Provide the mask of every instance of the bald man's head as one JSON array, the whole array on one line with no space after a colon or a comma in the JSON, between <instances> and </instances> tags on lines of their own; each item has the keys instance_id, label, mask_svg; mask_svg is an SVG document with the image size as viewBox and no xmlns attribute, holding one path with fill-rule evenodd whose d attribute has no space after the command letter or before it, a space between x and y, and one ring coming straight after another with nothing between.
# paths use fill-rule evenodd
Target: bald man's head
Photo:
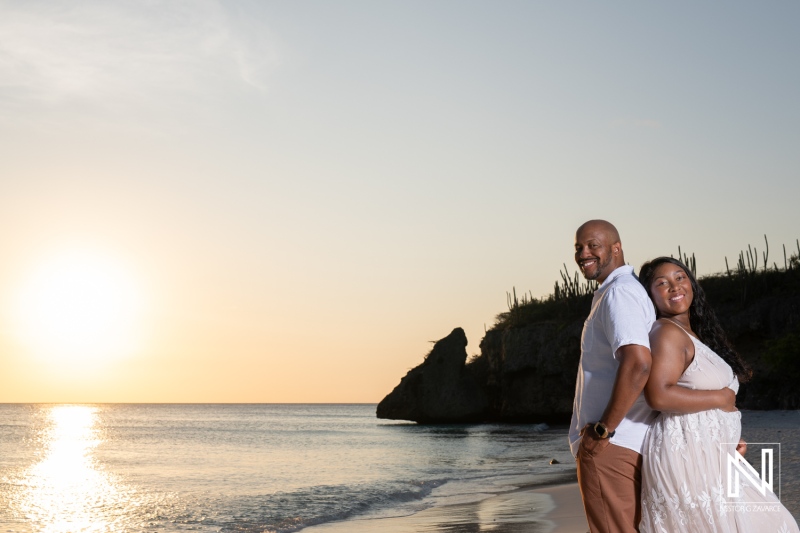
<instances>
[{"instance_id":1,"label":"bald man's head","mask_svg":"<svg viewBox=\"0 0 800 533\"><path fill-rule=\"evenodd\" d=\"M614 225L604 220L590 220L581 225L576 232L575 241L575 259L585 278L589 280L595 280L601 284L612 271L625 264L619 234Z\"/></svg>"}]
</instances>

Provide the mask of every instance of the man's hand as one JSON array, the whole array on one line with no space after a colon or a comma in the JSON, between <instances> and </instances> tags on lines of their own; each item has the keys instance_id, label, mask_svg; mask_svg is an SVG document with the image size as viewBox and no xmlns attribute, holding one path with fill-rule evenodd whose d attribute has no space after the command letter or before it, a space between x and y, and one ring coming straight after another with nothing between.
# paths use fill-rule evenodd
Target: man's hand
<instances>
[{"instance_id":1,"label":"man's hand","mask_svg":"<svg viewBox=\"0 0 800 533\"><path fill-rule=\"evenodd\" d=\"M581 437L580 447L584 449L589 455L594 455L601 452L604 449L610 444L610 438L602 439L594 429L594 425L592 423L585 425L580 432Z\"/></svg>"},{"instance_id":2,"label":"man's hand","mask_svg":"<svg viewBox=\"0 0 800 533\"><path fill-rule=\"evenodd\" d=\"M743 456L746 454L747 448L747 444L744 440L740 438L739 442L737 445L736 450L739 454Z\"/></svg>"}]
</instances>

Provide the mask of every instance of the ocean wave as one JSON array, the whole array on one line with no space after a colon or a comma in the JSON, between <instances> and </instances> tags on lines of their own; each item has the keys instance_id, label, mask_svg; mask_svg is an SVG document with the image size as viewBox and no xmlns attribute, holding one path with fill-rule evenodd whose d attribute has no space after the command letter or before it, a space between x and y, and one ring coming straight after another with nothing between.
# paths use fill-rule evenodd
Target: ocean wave
<instances>
[{"instance_id":1,"label":"ocean wave","mask_svg":"<svg viewBox=\"0 0 800 533\"><path fill-rule=\"evenodd\" d=\"M224 532L251 533L290 533L312 525L343 520L359 515L378 513L392 510L393 514L405 512L409 513L425 508L421 504L434 489L442 485L446 480L427 480L354 486L324 485L290 492L278 492L268 495L243 498L228 502L226 507L232 511L230 518L219 517L213 518L209 517L199 521L198 525L215 527Z\"/></svg>"}]
</instances>

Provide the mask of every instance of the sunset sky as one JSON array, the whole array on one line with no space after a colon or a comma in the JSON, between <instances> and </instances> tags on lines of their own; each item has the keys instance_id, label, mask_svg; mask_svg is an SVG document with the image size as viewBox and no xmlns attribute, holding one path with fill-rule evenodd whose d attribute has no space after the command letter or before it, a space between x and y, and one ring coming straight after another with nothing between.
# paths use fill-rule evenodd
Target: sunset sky
<instances>
[{"instance_id":1,"label":"sunset sky","mask_svg":"<svg viewBox=\"0 0 800 533\"><path fill-rule=\"evenodd\" d=\"M437 1L241 2L189 1L44 2L0 1L0 402L377 402L454 326L466 329L472 355L512 288L540 297L550 293L564 262L573 273L572 246L575 228L588 218L606 218L618 225L629 264L682 250L696 253L700 275L721 271L749 244L764 250L764 233L770 240L770 262L783 263L783 243L792 251L800 234L800 4L792 2L606 3Z\"/></svg>"}]
</instances>

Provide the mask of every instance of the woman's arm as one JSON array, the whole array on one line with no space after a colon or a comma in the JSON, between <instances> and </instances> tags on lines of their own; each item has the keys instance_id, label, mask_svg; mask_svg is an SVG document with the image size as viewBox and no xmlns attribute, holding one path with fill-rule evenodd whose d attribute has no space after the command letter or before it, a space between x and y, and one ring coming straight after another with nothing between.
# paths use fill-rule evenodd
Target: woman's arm
<instances>
[{"instance_id":1,"label":"woman's arm","mask_svg":"<svg viewBox=\"0 0 800 533\"><path fill-rule=\"evenodd\" d=\"M647 402L654 410L671 413L693 413L717 408L727 411L735 411L735 394L729 387L718 390L695 390L680 386L677 382L687 366L687 361L694 353L694 347L687 334L672 324L657 323L650 335L652 365L649 378L644 390Z\"/></svg>"}]
</instances>

